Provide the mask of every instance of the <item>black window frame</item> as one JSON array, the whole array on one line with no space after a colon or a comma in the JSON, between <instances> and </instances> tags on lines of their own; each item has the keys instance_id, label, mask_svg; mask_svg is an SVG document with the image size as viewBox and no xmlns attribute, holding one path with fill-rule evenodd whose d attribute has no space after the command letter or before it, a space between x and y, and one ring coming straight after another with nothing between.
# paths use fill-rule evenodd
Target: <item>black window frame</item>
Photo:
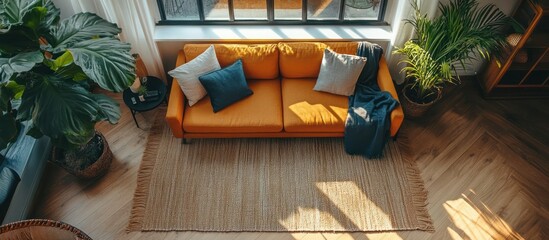
<instances>
[{"instance_id":1,"label":"black window frame","mask_svg":"<svg viewBox=\"0 0 549 240\"><path fill-rule=\"evenodd\" d=\"M267 3L267 20L236 20L234 16L234 9L233 0L228 0L229 20L206 20L205 17L203 4L203 0L196 0L200 20L167 20L163 0L157 0L157 3L161 19L157 24L160 25L377 25L381 26L388 25L384 20L387 2L390 0L380 0L378 19L374 20L365 20L361 19L353 20L345 19L345 4L346 0L341 0L337 20L327 19L315 20L317 19L308 19L307 8L308 0L302 0L302 16L301 20L274 20L274 0L265 0Z\"/></svg>"}]
</instances>

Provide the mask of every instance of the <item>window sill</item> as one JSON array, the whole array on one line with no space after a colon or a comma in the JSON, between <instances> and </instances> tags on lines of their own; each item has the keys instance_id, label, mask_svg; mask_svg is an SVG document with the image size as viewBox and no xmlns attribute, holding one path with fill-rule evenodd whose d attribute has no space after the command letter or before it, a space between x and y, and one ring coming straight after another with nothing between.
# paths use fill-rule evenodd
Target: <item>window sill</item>
<instances>
[{"instance_id":1,"label":"window sill","mask_svg":"<svg viewBox=\"0 0 549 240\"><path fill-rule=\"evenodd\" d=\"M389 41L392 35L390 26L340 25L307 25L285 26L276 25L268 26L238 26L202 25L183 25L178 26L156 26L154 36L155 42L188 41L241 41L245 40L249 41L266 40L290 40L294 41L303 40L358 40L381 41Z\"/></svg>"}]
</instances>

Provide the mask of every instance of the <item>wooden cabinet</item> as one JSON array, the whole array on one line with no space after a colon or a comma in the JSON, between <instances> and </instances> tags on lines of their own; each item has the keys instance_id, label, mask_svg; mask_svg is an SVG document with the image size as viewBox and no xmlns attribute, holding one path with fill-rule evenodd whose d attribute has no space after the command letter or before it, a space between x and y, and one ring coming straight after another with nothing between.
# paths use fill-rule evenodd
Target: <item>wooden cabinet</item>
<instances>
[{"instance_id":1,"label":"wooden cabinet","mask_svg":"<svg viewBox=\"0 0 549 240\"><path fill-rule=\"evenodd\" d=\"M492 60L486 70L479 78L481 86L487 98L515 98L538 97L549 97L549 1L542 0L535 3L530 0L524 0L518 8L513 17L524 27L525 31L516 45L510 49L508 54L501 62L501 67L497 65L495 60Z\"/></svg>"}]
</instances>

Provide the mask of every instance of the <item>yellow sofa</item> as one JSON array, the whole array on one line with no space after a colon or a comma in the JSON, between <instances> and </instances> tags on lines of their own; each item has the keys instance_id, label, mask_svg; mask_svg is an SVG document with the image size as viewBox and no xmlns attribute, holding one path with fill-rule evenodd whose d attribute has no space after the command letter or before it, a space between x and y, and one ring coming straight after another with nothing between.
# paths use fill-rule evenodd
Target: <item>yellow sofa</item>
<instances>
[{"instance_id":1,"label":"yellow sofa","mask_svg":"<svg viewBox=\"0 0 549 240\"><path fill-rule=\"evenodd\" d=\"M214 113L208 95L190 108L185 102L185 97L176 81L172 84L166 116L166 120L176 138L189 138L292 137L343 137L348 106L348 97L313 90L320 68L324 49L329 48L339 53L355 54L358 46L357 42L282 42L269 44L214 44L217 57L222 68L241 58L248 84L255 94L233 104L219 112ZM384 58L381 58L377 80L381 90L390 92L393 97L399 100ZM178 55L176 67L193 59L206 50L211 44L186 44ZM404 116L402 108L399 106L391 112L390 136L395 136L402 123Z\"/></svg>"}]
</instances>

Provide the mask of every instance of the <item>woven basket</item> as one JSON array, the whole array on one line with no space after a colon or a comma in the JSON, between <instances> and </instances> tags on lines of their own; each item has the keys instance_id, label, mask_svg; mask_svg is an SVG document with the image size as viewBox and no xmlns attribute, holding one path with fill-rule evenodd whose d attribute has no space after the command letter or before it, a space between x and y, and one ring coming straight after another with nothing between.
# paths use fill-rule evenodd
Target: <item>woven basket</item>
<instances>
[{"instance_id":1,"label":"woven basket","mask_svg":"<svg viewBox=\"0 0 549 240\"><path fill-rule=\"evenodd\" d=\"M30 219L21 221L15 222L0 226L0 239L67 239L70 234L70 239L83 240L93 240L87 234L75 227L62 222L44 219Z\"/></svg>"},{"instance_id":2,"label":"woven basket","mask_svg":"<svg viewBox=\"0 0 549 240\"><path fill-rule=\"evenodd\" d=\"M95 134L99 136L102 140L103 144L103 150L101 155L99 159L85 169L75 169L68 166L61 161L56 160L52 161L54 163L59 166L63 168L71 174L79 178L84 179L92 179L100 177L106 174L108 171L112 162L113 155L105 138L100 132L96 131ZM58 149L54 148L52 152L52 159L56 159L58 157L59 151Z\"/></svg>"},{"instance_id":3,"label":"woven basket","mask_svg":"<svg viewBox=\"0 0 549 240\"><path fill-rule=\"evenodd\" d=\"M403 92L404 99L401 103L403 108L405 112L405 116L407 117L414 118L418 118L424 115L433 105L436 102L441 98L442 93L440 89L438 89L438 94L436 99L428 103L422 104L411 101L407 94L406 94L408 90L412 86L409 84L404 87Z\"/></svg>"}]
</instances>

